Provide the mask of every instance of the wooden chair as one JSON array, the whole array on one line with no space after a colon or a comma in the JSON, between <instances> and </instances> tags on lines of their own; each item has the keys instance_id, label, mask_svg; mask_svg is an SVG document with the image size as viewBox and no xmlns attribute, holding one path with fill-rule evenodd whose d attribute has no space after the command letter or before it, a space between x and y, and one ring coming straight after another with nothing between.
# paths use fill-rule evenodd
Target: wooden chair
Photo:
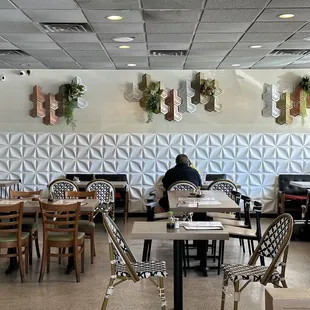
<instances>
[{"instance_id":1,"label":"wooden chair","mask_svg":"<svg viewBox=\"0 0 310 310\"><path fill-rule=\"evenodd\" d=\"M72 181L68 179L56 179L58 180L54 180L49 186L49 189L55 199L65 199L65 192L68 191L78 191L78 188L76 184Z\"/></svg>"},{"instance_id":2,"label":"wooden chair","mask_svg":"<svg viewBox=\"0 0 310 310\"><path fill-rule=\"evenodd\" d=\"M224 264L222 268L224 272L222 291L221 310L224 310L225 304L225 298L229 279L234 283L234 310L238 310L238 305L240 298L240 294L247 285L252 282L259 282L265 286L269 283L273 284L276 288L286 288L287 284L285 278L285 274L290 240L293 228L293 219L291 215L287 214L283 214L275 219L269 226L261 239L247 265L237 264ZM256 264L259 257L271 258L271 262L269 266L257 266ZM240 288L240 281L246 281L244 285ZM280 272L277 268L281 268Z\"/></svg>"},{"instance_id":3,"label":"wooden chair","mask_svg":"<svg viewBox=\"0 0 310 310\"><path fill-rule=\"evenodd\" d=\"M134 283L147 278L158 288L161 304L161 309L166 310L167 306L165 296L165 292L164 279L167 275L166 267L166 263L162 261L141 262L137 261L130 249L125 239L112 219L107 214L103 214L103 220L104 226L108 234L110 259L111 265L111 274L109 282L101 309L102 310L107 309L109 299L113 292L114 287L125 281L131 281ZM155 276L159 279L158 283L154 280ZM119 281L115 283L118 279Z\"/></svg>"},{"instance_id":4,"label":"wooden chair","mask_svg":"<svg viewBox=\"0 0 310 310\"><path fill-rule=\"evenodd\" d=\"M39 226L38 212L36 211L34 212L28 212L23 214L22 225L22 231L25 232L29 232L30 235L29 240L29 264L32 265L33 241L35 242L37 257L40 258L40 252L38 236L38 224ZM37 199L42 195L42 190L34 191L15 191L11 189L10 188L9 194L9 198L12 199L28 198Z\"/></svg>"},{"instance_id":5,"label":"wooden chair","mask_svg":"<svg viewBox=\"0 0 310 310\"><path fill-rule=\"evenodd\" d=\"M86 188L86 191L95 191L96 193L96 197L99 201L100 202L98 206L95 211L94 217L96 217L100 212L103 215L106 211L110 212L113 219L114 221L115 217L115 199L114 201L115 193L115 189L113 185L108 181L103 179L96 179L96 180L89 182Z\"/></svg>"},{"instance_id":6,"label":"wooden chair","mask_svg":"<svg viewBox=\"0 0 310 310\"><path fill-rule=\"evenodd\" d=\"M23 210L24 202L18 202L15 204L10 204L1 207L0 220L0 258L10 258L14 257L18 258L18 264L20 272L21 282L25 282L24 265L22 256L25 255L25 269L28 274L28 258L29 254L28 250L29 242L29 232L22 232L22 222ZM16 251L3 254L1 252L2 249L11 249L16 248Z\"/></svg>"},{"instance_id":7,"label":"wooden chair","mask_svg":"<svg viewBox=\"0 0 310 310\"><path fill-rule=\"evenodd\" d=\"M87 212L84 211L80 212L80 216L84 215L88 216L88 220L79 219L78 224L78 231L80 232L84 232L85 234L85 238L90 240L91 265L92 263L93 265L93 257L95 257L96 256L95 249L94 232L95 234L95 224L93 220L94 216L94 212ZM89 192L73 191L67 191L69 192L65 192L65 199L72 199L81 198L88 199L86 198L92 199L96 199L96 192L94 191Z\"/></svg>"},{"instance_id":8,"label":"wooden chair","mask_svg":"<svg viewBox=\"0 0 310 310\"><path fill-rule=\"evenodd\" d=\"M51 204L40 201L40 205L43 225L43 251L39 281L42 282L46 265L47 267L47 274L50 269L50 257L73 257L75 273L77 282L80 282L80 276L78 268L78 255L81 254L81 272L84 272L84 243L85 233L81 232L78 232L78 223L80 212L80 202L69 204ZM69 253L64 253L60 251L57 253L52 253L50 248L69 248ZM70 248L74 248L71 253Z\"/></svg>"}]
</instances>

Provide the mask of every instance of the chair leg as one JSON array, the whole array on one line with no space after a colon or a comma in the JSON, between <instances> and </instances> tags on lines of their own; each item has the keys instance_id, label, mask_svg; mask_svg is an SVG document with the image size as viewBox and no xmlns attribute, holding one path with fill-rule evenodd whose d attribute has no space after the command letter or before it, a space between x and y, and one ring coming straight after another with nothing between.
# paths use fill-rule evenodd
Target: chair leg
<instances>
[{"instance_id":1,"label":"chair leg","mask_svg":"<svg viewBox=\"0 0 310 310\"><path fill-rule=\"evenodd\" d=\"M243 251L244 254L245 252L244 240L242 239L240 239Z\"/></svg>"},{"instance_id":2,"label":"chair leg","mask_svg":"<svg viewBox=\"0 0 310 310\"><path fill-rule=\"evenodd\" d=\"M25 273L28 274L29 257L29 250L27 246L26 246L24 251L25 255Z\"/></svg>"},{"instance_id":3,"label":"chair leg","mask_svg":"<svg viewBox=\"0 0 310 310\"><path fill-rule=\"evenodd\" d=\"M216 252L217 242L218 241L214 240L212 242L212 248L213 262L215 262L216 258Z\"/></svg>"},{"instance_id":4,"label":"chair leg","mask_svg":"<svg viewBox=\"0 0 310 310\"><path fill-rule=\"evenodd\" d=\"M248 246L249 255L251 255L251 244L249 239L247 240Z\"/></svg>"},{"instance_id":5,"label":"chair leg","mask_svg":"<svg viewBox=\"0 0 310 310\"><path fill-rule=\"evenodd\" d=\"M85 249L85 243L83 243L82 246L81 251L82 249L81 256L81 273L84 273L84 265Z\"/></svg>"},{"instance_id":6,"label":"chair leg","mask_svg":"<svg viewBox=\"0 0 310 310\"><path fill-rule=\"evenodd\" d=\"M143 262L147 261L148 254L151 249L151 240L144 240L143 252L142 257L142 261L145 261Z\"/></svg>"},{"instance_id":7,"label":"chair leg","mask_svg":"<svg viewBox=\"0 0 310 310\"><path fill-rule=\"evenodd\" d=\"M251 245L252 253L254 253L254 240L251 240Z\"/></svg>"},{"instance_id":8,"label":"chair leg","mask_svg":"<svg viewBox=\"0 0 310 310\"><path fill-rule=\"evenodd\" d=\"M58 248L58 253L59 255L58 260L58 264L61 264L61 256L60 256L62 252L62 248Z\"/></svg>"},{"instance_id":9,"label":"chair leg","mask_svg":"<svg viewBox=\"0 0 310 310\"><path fill-rule=\"evenodd\" d=\"M29 265L32 265L32 250L33 246L32 248L33 242L33 236L32 232L30 232L28 244L29 252Z\"/></svg>"},{"instance_id":10,"label":"chair leg","mask_svg":"<svg viewBox=\"0 0 310 310\"><path fill-rule=\"evenodd\" d=\"M43 252L41 262L41 267L39 279L39 282L42 282L43 278L46 265L47 253L47 245L44 244L45 242L43 244Z\"/></svg>"},{"instance_id":11,"label":"chair leg","mask_svg":"<svg viewBox=\"0 0 310 310\"><path fill-rule=\"evenodd\" d=\"M240 298L239 286L240 282L239 281L235 281L237 282L234 282L234 310L238 310L238 306Z\"/></svg>"},{"instance_id":12,"label":"chair leg","mask_svg":"<svg viewBox=\"0 0 310 310\"><path fill-rule=\"evenodd\" d=\"M74 246L73 254L74 258L73 256L74 260L74 264L76 279L77 282L80 282L80 276L78 266L78 251L77 246Z\"/></svg>"},{"instance_id":13,"label":"chair leg","mask_svg":"<svg viewBox=\"0 0 310 310\"><path fill-rule=\"evenodd\" d=\"M51 272L50 271L50 247L48 247L47 254L47 273Z\"/></svg>"},{"instance_id":14,"label":"chair leg","mask_svg":"<svg viewBox=\"0 0 310 310\"><path fill-rule=\"evenodd\" d=\"M105 296L104 300L102 304L101 310L105 310L107 308L108 300L109 302L109 297L113 294L114 284L115 279L111 277L109 281L108 287L107 287Z\"/></svg>"},{"instance_id":15,"label":"chair leg","mask_svg":"<svg viewBox=\"0 0 310 310\"><path fill-rule=\"evenodd\" d=\"M39 242L38 235L38 231L37 229L34 233L35 239L35 245L36 249L37 257L40 258L40 253Z\"/></svg>"},{"instance_id":16,"label":"chair leg","mask_svg":"<svg viewBox=\"0 0 310 310\"><path fill-rule=\"evenodd\" d=\"M90 238L90 246L91 260L91 264L93 264L94 250L95 245L94 242L94 232L92 232L89 234Z\"/></svg>"},{"instance_id":17,"label":"chair leg","mask_svg":"<svg viewBox=\"0 0 310 310\"><path fill-rule=\"evenodd\" d=\"M281 281L283 288L288 288L286 281L286 279L285 279L281 280Z\"/></svg>"},{"instance_id":18,"label":"chair leg","mask_svg":"<svg viewBox=\"0 0 310 310\"><path fill-rule=\"evenodd\" d=\"M184 240L182 245L183 255L183 265L184 277L187 277L187 273L186 266L187 268L186 263L186 257L185 242Z\"/></svg>"},{"instance_id":19,"label":"chair leg","mask_svg":"<svg viewBox=\"0 0 310 310\"><path fill-rule=\"evenodd\" d=\"M24 269L22 253L22 248L17 248L18 254L18 265L20 272L21 282L24 283L25 281Z\"/></svg>"},{"instance_id":20,"label":"chair leg","mask_svg":"<svg viewBox=\"0 0 310 310\"><path fill-rule=\"evenodd\" d=\"M228 278L225 272L224 271L223 278L222 291L221 306L221 310L224 310L225 308L225 302L226 292L228 285Z\"/></svg>"},{"instance_id":21,"label":"chair leg","mask_svg":"<svg viewBox=\"0 0 310 310\"><path fill-rule=\"evenodd\" d=\"M190 267L189 256L189 243L187 239L185 243L186 247L186 253L187 261L186 264L187 262L187 267Z\"/></svg>"},{"instance_id":22,"label":"chair leg","mask_svg":"<svg viewBox=\"0 0 310 310\"><path fill-rule=\"evenodd\" d=\"M159 289L158 287L159 292L159 296L161 300L161 308L162 310L166 310L167 309L167 305L165 297L165 292L164 279L163 277L159 277Z\"/></svg>"}]
</instances>

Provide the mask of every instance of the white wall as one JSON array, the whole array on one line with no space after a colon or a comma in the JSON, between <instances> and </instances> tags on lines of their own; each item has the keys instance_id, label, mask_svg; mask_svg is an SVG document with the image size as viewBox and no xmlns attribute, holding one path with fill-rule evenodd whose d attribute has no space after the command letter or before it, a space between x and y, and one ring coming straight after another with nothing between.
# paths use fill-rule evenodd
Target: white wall
<instances>
[{"instance_id":1,"label":"white wall","mask_svg":"<svg viewBox=\"0 0 310 310\"><path fill-rule=\"evenodd\" d=\"M45 188L47 183L63 174L72 172L109 173L127 173L129 180L131 203L130 210L143 210L143 198L165 171L172 166L176 155L181 152L187 153L204 176L206 172L227 173L230 179L242 184L242 192L266 203L265 211L274 213L276 199L275 180L278 173L302 173L310 171L309 121L302 127L298 116L292 125L278 125L273 118L264 118L261 114L264 104L261 98L264 83L277 84L280 90L292 89L307 72L306 70L257 70L205 71L205 78L216 78L220 83L223 93L220 100L224 110L219 113L205 111L203 105L199 105L193 114L185 113L181 122L167 122L161 114L154 116L154 123L145 124L146 116L137 103L127 102L123 97L129 83L139 83L144 72L150 74L153 80L162 80L167 89L178 88L181 80L186 79L192 80L197 72L187 71L92 71L32 70L31 76L19 76L19 70L1 70L0 74L6 75L6 82L0 82L1 103L0 108L0 178L21 177L25 188ZM34 85L40 85L45 93L57 93L59 85L70 82L78 74L88 88L84 98L88 101L89 106L83 110L76 110L77 127L75 134L62 120L59 124L46 126L41 119L29 117L29 111L32 107L29 97Z\"/></svg>"},{"instance_id":2,"label":"white wall","mask_svg":"<svg viewBox=\"0 0 310 310\"><path fill-rule=\"evenodd\" d=\"M124 98L124 93L129 83L140 83L142 74L147 73L151 75L153 79L163 81L167 89L178 88L181 80L186 79L192 80L196 72L192 71L151 71L147 72L131 71L102 71L32 70L31 76L19 76L18 70L1 70L0 74L7 75L7 80L0 83L1 104L0 109L0 131L67 132L71 131L70 127L66 126L63 120L55 126L44 126L39 118L33 118L28 115L32 105L29 99L33 85L40 85L46 93L57 93L59 85L69 82L76 75L80 76L88 88L85 98L89 104L88 108L84 110L77 110L75 114L77 122L76 132L102 132L106 133L133 132L160 132L164 133L193 132L201 133L220 132L229 132L234 133L243 132L309 132L309 125L302 127L299 118L294 119L293 125L277 125L273 119L262 117L261 112L264 106L262 95L264 82L280 85L279 89L292 88L307 71L303 70L255 70L203 71L206 78L216 78L220 83L223 93L220 100L223 105L223 111L219 113L205 111L203 105L197 106L196 112L183 114L182 122L169 122L164 119L164 115L155 115L153 124L145 124L146 117L138 103L129 103Z\"/></svg>"}]
</instances>

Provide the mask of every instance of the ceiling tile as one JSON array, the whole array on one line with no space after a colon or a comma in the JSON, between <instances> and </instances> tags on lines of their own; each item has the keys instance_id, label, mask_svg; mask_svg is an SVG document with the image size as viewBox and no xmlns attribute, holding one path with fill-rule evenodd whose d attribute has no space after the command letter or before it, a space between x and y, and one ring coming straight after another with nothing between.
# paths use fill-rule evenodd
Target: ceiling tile
<instances>
[{"instance_id":1,"label":"ceiling tile","mask_svg":"<svg viewBox=\"0 0 310 310\"><path fill-rule=\"evenodd\" d=\"M55 43L16 43L14 44L20 48L20 49L25 50L58 50L62 49Z\"/></svg>"},{"instance_id":2,"label":"ceiling tile","mask_svg":"<svg viewBox=\"0 0 310 310\"><path fill-rule=\"evenodd\" d=\"M68 54L73 58L77 58L85 56L92 57L98 57L109 58L104 50L98 51L75 51L71 50L73 51L68 51Z\"/></svg>"},{"instance_id":3,"label":"ceiling tile","mask_svg":"<svg viewBox=\"0 0 310 310\"><path fill-rule=\"evenodd\" d=\"M282 20L277 16L282 15L284 11L282 7L281 9L268 9L264 10L260 16L258 17L257 21L277 21ZM291 8L288 13L291 13L295 15L293 19L288 19L287 22L296 21L305 21L305 22L310 20L310 9L299 9Z\"/></svg>"},{"instance_id":4,"label":"ceiling tile","mask_svg":"<svg viewBox=\"0 0 310 310\"><path fill-rule=\"evenodd\" d=\"M219 62L223 60L223 56L214 56L196 55L189 55L187 58L187 63L190 62L205 62L209 63L214 62Z\"/></svg>"},{"instance_id":5,"label":"ceiling tile","mask_svg":"<svg viewBox=\"0 0 310 310\"><path fill-rule=\"evenodd\" d=\"M0 69L8 69L12 68L12 66L6 63L0 61Z\"/></svg>"},{"instance_id":6,"label":"ceiling tile","mask_svg":"<svg viewBox=\"0 0 310 310\"><path fill-rule=\"evenodd\" d=\"M154 56L150 56L149 59L151 65L154 64L164 63L179 64L183 64L185 60L185 57L180 57L164 56L160 56L158 57Z\"/></svg>"},{"instance_id":7,"label":"ceiling tile","mask_svg":"<svg viewBox=\"0 0 310 310\"><path fill-rule=\"evenodd\" d=\"M5 22L1 21L0 24L0 36L2 32L3 33L41 33L41 31L31 23L24 23L14 22L16 23L9 22Z\"/></svg>"},{"instance_id":8,"label":"ceiling tile","mask_svg":"<svg viewBox=\"0 0 310 310\"><path fill-rule=\"evenodd\" d=\"M197 22L199 19L201 12L200 10L171 10L163 11L159 10L151 11L145 10L147 11L143 11L143 14L145 22L179 22L181 21L185 23L190 23Z\"/></svg>"},{"instance_id":9,"label":"ceiling tile","mask_svg":"<svg viewBox=\"0 0 310 310\"><path fill-rule=\"evenodd\" d=\"M115 66L118 67L123 67L121 68L127 67L128 62L116 62L114 61ZM140 68L143 67L148 67L149 65L148 66L148 61L144 61L146 62L142 62L138 63L136 67L135 66L136 70L138 66Z\"/></svg>"},{"instance_id":10,"label":"ceiling tile","mask_svg":"<svg viewBox=\"0 0 310 310\"><path fill-rule=\"evenodd\" d=\"M207 43L208 42L204 43L193 43L191 50L212 50L210 49L217 50L225 50L229 49L233 47L234 43L228 43L230 42L225 43L217 42L211 42Z\"/></svg>"},{"instance_id":11,"label":"ceiling tile","mask_svg":"<svg viewBox=\"0 0 310 310\"><path fill-rule=\"evenodd\" d=\"M74 0L51 0L53 1L47 0L10 0L13 2L20 8L23 9L37 9L35 10L44 9L78 9L77 5Z\"/></svg>"},{"instance_id":12,"label":"ceiling tile","mask_svg":"<svg viewBox=\"0 0 310 310\"><path fill-rule=\"evenodd\" d=\"M78 62L109 62L110 60L108 56L103 54L102 56L76 56L72 57Z\"/></svg>"},{"instance_id":13,"label":"ceiling tile","mask_svg":"<svg viewBox=\"0 0 310 310\"><path fill-rule=\"evenodd\" d=\"M30 20L22 11L15 9L7 9L3 10L0 10L0 21L3 22L24 22L29 23L30 21Z\"/></svg>"},{"instance_id":14,"label":"ceiling tile","mask_svg":"<svg viewBox=\"0 0 310 310\"><path fill-rule=\"evenodd\" d=\"M249 23L200 23L197 30L197 33L219 33L223 32L226 33L243 32L252 24L248 22Z\"/></svg>"},{"instance_id":15,"label":"ceiling tile","mask_svg":"<svg viewBox=\"0 0 310 310\"><path fill-rule=\"evenodd\" d=\"M113 62L118 63L148 63L148 57L134 56L129 57L129 56L124 57L114 56L115 57L111 57L113 61Z\"/></svg>"},{"instance_id":16,"label":"ceiling tile","mask_svg":"<svg viewBox=\"0 0 310 310\"><path fill-rule=\"evenodd\" d=\"M143 9L201 9L204 3L204 0L177 0L171 1L163 0L159 0L153 1L155 0L142 0L142 5Z\"/></svg>"},{"instance_id":17,"label":"ceiling tile","mask_svg":"<svg viewBox=\"0 0 310 310\"><path fill-rule=\"evenodd\" d=\"M0 42L0 50L15 50L20 48L8 42Z\"/></svg>"},{"instance_id":18,"label":"ceiling tile","mask_svg":"<svg viewBox=\"0 0 310 310\"><path fill-rule=\"evenodd\" d=\"M148 49L151 50L188 50L190 46L191 43L190 42L188 43L170 43L172 44L166 43L148 43Z\"/></svg>"},{"instance_id":19,"label":"ceiling tile","mask_svg":"<svg viewBox=\"0 0 310 310\"><path fill-rule=\"evenodd\" d=\"M268 32L272 33L277 32L292 32L290 33L297 31L300 27L304 25L304 22L292 22L294 21L288 22L282 22L278 21L280 22L255 22L252 26L248 31L249 32Z\"/></svg>"},{"instance_id":20,"label":"ceiling tile","mask_svg":"<svg viewBox=\"0 0 310 310\"><path fill-rule=\"evenodd\" d=\"M260 12L260 10L258 9L222 9L220 10L205 10L202 17L202 22L216 23L224 23L245 22L253 22Z\"/></svg>"},{"instance_id":21,"label":"ceiling tile","mask_svg":"<svg viewBox=\"0 0 310 310\"><path fill-rule=\"evenodd\" d=\"M78 22L86 23L87 21L83 14L82 14L81 10L24 10L25 13L33 20L37 22L50 22L48 23L67 22L69 23L73 22L80 23Z\"/></svg>"},{"instance_id":22,"label":"ceiling tile","mask_svg":"<svg viewBox=\"0 0 310 310\"><path fill-rule=\"evenodd\" d=\"M270 51L266 50L250 50L252 51L246 50L232 50L229 54L229 56L242 56L249 57L262 57L268 54L271 50Z\"/></svg>"},{"instance_id":23,"label":"ceiling tile","mask_svg":"<svg viewBox=\"0 0 310 310\"><path fill-rule=\"evenodd\" d=\"M74 61L68 54L67 56L61 57L57 57L36 56L36 60L37 59L43 63L48 65L48 63L52 63L67 62L74 62Z\"/></svg>"},{"instance_id":24,"label":"ceiling tile","mask_svg":"<svg viewBox=\"0 0 310 310\"><path fill-rule=\"evenodd\" d=\"M255 50L270 50L275 48L281 44L281 42L261 42L257 41L256 40L255 45L263 46L260 48ZM252 43L239 42L234 46L234 50L249 50L249 52L253 50L249 47L254 44L250 44Z\"/></svg>"},{"instance_id":25,"label":"ceiling tile","mask_svg":"<svg viewBox=\"0 0 310 310\"><path fill-rule=\"evenodd\" d=\"M251 32L253 33L247 33L241 38L240 42L256 43L257 42L276 42L283 41L289 37L292 34L288 32L286 33L282 33L278 32L272 33L257 33Z\"/></svg>"},{"instance_id":26,"label":"ceiling tile","mask_svg":"<svg viewBox=\"0 0 310 310\"><path fill-rule=\"evenodd\" d=\"M51 63L46 64L49 68L54 69L81 69L81 66L75 62L49 62Z\"/></svg>"},{"instance_id":27,"label":"ceiling tile","mask_svg":"<svg viewBox=\"0 0 310 310\"><path fill-rule=\"evenodd\" d=\"M127 33L116 33L118 34L112 33L108 33L110 34L99 34L98 36L102 43L111 43L116 42L112 40L112 38L119 37L129 37L127 36L134 38L133 42L138 43L146 42L145 41L145 37L144 33L131 33L130 35Z\"/></svg>"},{"instance_id":28,"label":"ceiling tile","mask_svg":"<svg viewBox=\"0 0 310 310\"><path fill-rule=\"evenodd\" d=\"M224 50L216 50L218 49L210 50L202 49L200 50L191 50L189 53L190 56L196 56L194 55L205 56L223 56L223 57L229 53L230 49Z\"/></svg>"},{"instance_id":29,"label":"ceiling tile","mask_svg":"<svg viewBox=\"0 0 310 310\"><path fill-rule=\"evenodd\" d=\"M236 62L230 61L223 61L218 67L218 68L223 69L228 69L232 70L241 69L247 69L252 67L256 62L243 62L241 63L239 62L237 63L241 65L237 67L232 66L232 64L236 64Z\"/></svg>"},{"instance_id":30,"label":"ceiling tile","mask_svg":"<svg viewBox=\"0 0 310 310\"><path fill-rule=\"evenodd\" d=\"M108 53L111 57L117 56L121 57L136 56L148 56L148 51L146 50L136 50L130 51L126 50L109 50Z\"/></svg>"},{"instance_id":31,"label":"ceiling tile","mask_svg":"<svg viewBox=\"0 0 310 310\"><path fill-rule=\"evenodd\" d=\"M305 39L303 38L310 37L310 34L308 34L304 32L300 32L302 31L295 33L294 35L289 38L286 42L297 41L303 42L307 42L306 40L302 40Z\"/></svg>"},{"instance_id":32,"label":"ceiling tile","mask_svg":"<svg viewBox=\"0 0 310 310\"><path fill-rule=\"evenodd\" d=\"M30 56L26 56L8 55L1 55L0 53L0 59L8 63L9 62L15 62L26 63L37 62L37 59L34 58Z\"/></svg>"},{"instance_id":33,"label":"ceiling tile","mask_svg":"<svg viewBox=\"0 0 310 310\"><path fill-rule=\"evenodd\" d=\"M8 43L6 39L5 38L0 36L0 42L4 42Z\"/></svg>"},{"instance_id":34,"label":"ceiling tile","mask_svg":"<svg viewBox=\"0 0 310 310\"><path fill-rule=\"evenodd\" d=\"M291 8L295 7L299 8L304 7L309 7L309 1L307 0L272 0L268 7L281 8Z\"/></svg>"},{"instance_id":35,"label":"ceiling tile","mask_svg":"<svg viewBox=\"0 0 310 310\"><path fill-rule=\"evenodd\" d=\"M181 33L187 33L191 34L193 33L196 26L196 23L154 23L148 22L150 23L146 23L146 32L149 33L172 33L176 34Z\"/></svg>"},{"instance_id":36,"label":"ceiling tile","mask_svg":"<svg viewBox=\"0 0 310 310\"><path fill-rule=\"evenodd\" d=\"M90 22L109 23L118 23L118 21L111 21L105 18L108 16L119 15L123 17L122 21L123 23L138 22L143 22L143 20L142 15L140 10L124 10L120 11L114 10L84 10L84 12L86 16Z\"/></svg>"},{"instance_id":37,"label":"ceiling tile","mask_svg":"<svg viewBox=\"0 0 310 310\"><path fill-rule=\"evenodd\" d=\"M115 66L110 62L79 62L80 65L85 69L93 70L97 70L102 69L111 70L115 69Z\"/></svg>"},{"instance_id":38,"label":"ceiling tile","mask_svg":"<svg viewBox=\"0 0 310 310\"><path fill-rule=\"evenodd\" d=\"M194 42L234 42L238 41L243 34L244 33L218 33L216 34L196 34L195 39L194 37Z\"/></svg>"},{"instance_id":39,"label":"ceiling tile","mask_svg":"<svg viewBox=\"0 0 310 310\"><path fill-rule=\"evenodd\" d=\"M85 0L76 0L77 2L82 8L87 9L113 9L111 10L120 9L139 9L139 1L137 0L103 0L105 1L99 0L91 0L93 1Z\"/></svg>"},{"instance_id":40,"label":"ceiling tile","mask_svg":"<svg viewBox=\"0 0 310 310\"><path fill-rule=\"evenodd\" d=\"M28 35L13 33L2 33L1 36L3 37L7 40L13 43L34 43L47 42L45 43L52 42L50 43L54 42L48 35L44 34L26 34Z\"/></svg>"},{"instance_id":41,"label":"ceiling tile","mask_svg":"<svg viewBox=\"0 0 310 310\"><path fill-rule=\"evenodd\" d=\"M149 70L149 66L147 65L145 66L139 65L135 67L121 66L120 66L115 67L119 70Z\"/></svg>"},{"instance_id":42,"label":"ceiling tile","mask_svg":"<svg viewBox=\"0 0 310 310\"><path fill-rule=\"evenodd\" d=\"M62 42L58 44L64 49L68 51L74 50L77 51L82 51L93 50L95 51L104 49L102 47L102 46L99 41L97 42L72 42L66 43Z\"/></svg>"},{"instance_id":43,"label":"ceiling tile","mask_svg":"<svg viewBox=\"0 0 310 310\"><path fill-rule=\"evenodd\" d=\"M130 49L119 49L118 47L122 45L124 45L124 43L103 43L104 47L108 50L114 50L122 52L125 52L133 50L146 50L146 43L126 43L126 45L130 46Z\"/></svg>"},{"instance_id":44,"label":"ceiling tile","mask_svg":"<svg viewBox=\"0 0 310 310\"><path fill-rule=\"evenodd\" d=\"M18 69L47 69L47 67L43 64L40 62L26 62L27 66L25 68L25 63L23 62L9 62L12 66Z\"/></svg>"},{"instance_id":45,"label":"ceiling tile","mask_svg":"<svg viewBox=\"0 0 310 310\"><path fill-rule=\"evenodd\" d=\"M0 0L0 9L12 9L14 8L13 4L12 4L7 0Z\"/></svg>"},{"instance_id":46,"label":"ceiling tile","mask_svg":"<svg viewBox=\"0 0 310 310\"><path fill-rule=\"evenodd\" d=\"M285 42L281 44L278 48L281 49L310 49L310 42L304 41L302 42Z\"/></svg>"},{"instance_id":47,"label":"ceiling tile","mask_svg":"<svg viewBox=\"0 0 310 310\"><path fill-rule=\"evenodd\" d=\"M92 33L49 33L50 37L54 39L57 42L98 42L98 39L96 35Z\"/></svg>"},{"instance_id":48,"label":"ceiling tile","mask_svg":"<svg viewBox=\"0 0 310 310\"><path fill-rule=\"evenodd\" d=\"M147 34L147 41L150 43L186 43L191 42L193 35L191 34Z\"/></svg>"},{"instance_id":49,"label":"ceiling tile","mask_svg":"<svg viewBox=\"0 0 310 310\"><path fill-rule=\"evenodd\" d=\"M238 63L248 63L252 62L254 63L262 59L262 56L231 56L227 56L224 60L225 62Z\"/></svg>"},{"instance_id":50,"label":"ceiling tile","mask_svg":"<svg viewBox=\"0 0 310 310\"><path fill-rule=\"evenodd\" d=\"M286 66L292 62L293 62L299 58L301 56L295 57L291 57L273 56L268 56L270 57L266 57L261 60L256 64L252 67L258 68L262 67L265 68L266 66L277 67L281 68L285 66Z\"/></svg>"},{"instance_id":51,"label":"ceiling tile","mask_svg":"<svg viewBox=\"0 0 310 310\"><path fill-rule=\"evenodd\" d=\"M143 23L110 23L112 24L106 23L92 23L93 28L94 28L97 33L114 33L116 34L121 33L125 33L129 34L134 33L144 33L144 30Z\"/></svg>"},{"instance_id":52,"label":"ceiling tile","mask_svg":"<svg viewBox=\"0 0 310 310\"><path fill-rule=\"evenodd\" d=\"M159 64L155 63L157 64L152 64L150 68L153 70L183 70L183 64L179 65L174 64L162 63L164 64Z\"/></svg>"},{"instance_id":53,"label":"ceiling tile","mask_svg":"<svg viewBox=\"0 0 310 310\"><path fill-rule=\"evenodd\" d=\"M217 62L206 63L208 62L188 62L184 65L184 69L190 70L194 70L211 69L217 69L215 68L219 65L218 64Z\"/></svg>"},{"instance_id":54,"label":"ceiling tile","mask_svg":"<svg viewBox=\"0 0 310 310\"><path fill-rule=\"evenodd\" d=\"M251 1L245 0L208 0L206 6L206 8L219 9L226 9L245 8L261 8L265 6L270 0L249 0Z\"/></svg>"},{"instance_id":55,"label":"ceiling tile","mask_svg":"<svg viewBox=\"0 0 310 310\"><path fill-rule=\"evenodd\" d=\"M298 31L302 32L310 32L310 23L306 25Z\"/></svg>"},{"instance_id":56,"label":"ceiling tile","mask_svg":"<svg viewBox=\"0 0 310 310\"><path fill-rule=\"evenodd\" d=\"M310 62L308 63L297 63L295 62L285 67L285 69L299 69L310 68Z\"/></svg>"},{"instance_id":57,"label":"ceiling tile","mask_svg":"<svg viewBox=\"0 0 310 310\"><path fill-rule=\"evenodd\" d=\"M36 50L24 49L27 53L34 57L54 57L52 58L59 57L65 57L68 55L62 50Z\"/></svg>"}]
</instances>

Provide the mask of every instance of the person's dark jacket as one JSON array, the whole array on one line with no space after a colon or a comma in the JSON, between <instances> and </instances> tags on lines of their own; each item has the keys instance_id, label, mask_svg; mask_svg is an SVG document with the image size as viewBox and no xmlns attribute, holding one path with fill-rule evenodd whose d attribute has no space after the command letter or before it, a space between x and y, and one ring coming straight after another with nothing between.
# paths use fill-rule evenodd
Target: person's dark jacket
<instances>
[{"instance_id":1,"label":"person's dark jacket","mask_svg":"<svg viewBox=\"0 0 310 310\"><path fill-rule=\"evenodd\" d=\"M188 166L188 164L177 164L176 166L168 170L162 180L163 185L166 191L167 191L172 184L176 182L184 180L187 181L191 182L197 186L201 186L201 178L197 170L194 169ZM163 197L159 200L159 205L167 211L169 208L167 193L165 192Z\"/></svg>"}]
</instances>

